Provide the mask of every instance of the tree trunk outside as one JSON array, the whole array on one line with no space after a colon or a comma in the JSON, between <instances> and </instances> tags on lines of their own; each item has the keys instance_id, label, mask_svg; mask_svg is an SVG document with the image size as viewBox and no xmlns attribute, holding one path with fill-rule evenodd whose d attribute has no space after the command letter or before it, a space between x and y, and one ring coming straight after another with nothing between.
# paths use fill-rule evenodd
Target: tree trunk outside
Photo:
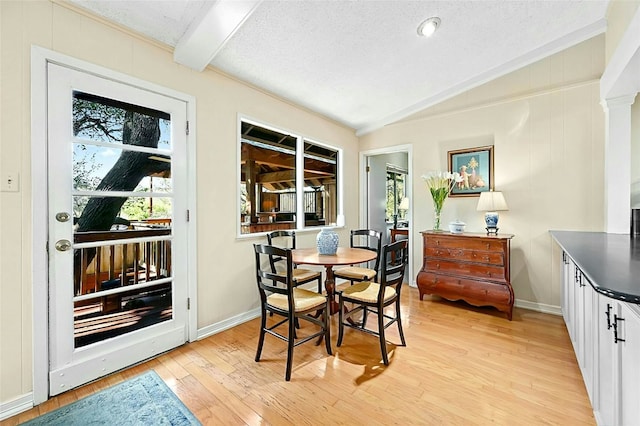
<instances>
[{"instance_id":1,"label":"tree trunk outside","mask_svg":"<svg viewBox=\"0 0 640 426\"><path fill-rule=\"evenodd\" d=\"M96 189L100 191L133 191L143 178L152 174L170 170L170 163L149 159L149 153L129 151L123 151L117 161L104 177ZM75 232L94 231L106 231L110 230L123 205L127 201L127 197L91 197L78 220ZM132 112L127 112L123 129L123 144L157 148L160 136L159 119L152 117ZM75 250L74 257L74 280L78 290L81 268L81 250ZM95 256L95 249L86 251L88 265Z\"/></svg>"}]
</instances>

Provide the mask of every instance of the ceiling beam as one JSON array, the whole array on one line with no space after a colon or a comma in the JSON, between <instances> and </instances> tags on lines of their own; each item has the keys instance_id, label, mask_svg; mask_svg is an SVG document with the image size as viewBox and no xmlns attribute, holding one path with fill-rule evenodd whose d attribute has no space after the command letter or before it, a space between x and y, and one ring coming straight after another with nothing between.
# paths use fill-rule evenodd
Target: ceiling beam
<instances>
[{"instance_id":1,"label":"ceiling beam","mask_svg":"<svg viewBox=\"0 0 640 426\"><path fill-rule=\"evenodd\" d=\"M256 180L257 183L271 183L294 182L296 177L296 173L295 170L287 170L285 171L268 172L266 173L258 174ZM318 182L318 186L322 185L321 180L327 177L327 175L323 173L317 173L309 172L305 171L304 176L305 181L308 180L314 180ZM328 177L334 177L332 175Z\"/></svg>"},{"instance_id":2,"label":"ceiling beam","mask_svg":"<svg viewBox=\"0 0 640 426\"><path fill-rule=\"evenodd\" d=\"M281 167L291 169L295 169L295 155L287 154L272 150L243 143L241 146L241 161L254 160L258 163L272 166L273 167Z\"/></svg>"},{"instance_id":3,"label":"ceiling beam","mask_svg":"<svg viewBox=\"0 0 640 426\"><path fill-rule=\"evenodd\" d=\"M200 20L195 20L178 42L174 51L174 61L201 72L213 59L226 43L247 19L263 0L216 0Z\"/></svg>"}]
</instances>

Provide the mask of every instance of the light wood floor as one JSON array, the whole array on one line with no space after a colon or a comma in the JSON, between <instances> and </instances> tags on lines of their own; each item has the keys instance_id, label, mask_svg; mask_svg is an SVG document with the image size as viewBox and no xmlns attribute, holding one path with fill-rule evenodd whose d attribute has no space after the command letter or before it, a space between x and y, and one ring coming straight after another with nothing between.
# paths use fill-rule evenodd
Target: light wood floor
<instances>
[{"instance_id":1,"label":"light wood floor","mask_svg":"<svg viewBox=\"0 0 640 426\"><path fill-rule=\"evenodd\" d=\"M254 424L292 425L345 424L389 425L394 424L534 425L538 424L591 425L596 423L567 332L561 317L515 308L513 322L492 308L477 308L441 300L419 300L417 289L404 287L402 313L407 347L397 347L392 351L388 368L382 364L377 338L347 328L342 348L336 348L337 318L333 318L332 337L334 356L327 356L323 345L317 346L310 342L296 348L291 382L284 382L286 351L284 342L267 335L261 363L254 362L259 322L255 320L200 341L188 344L152 360L56 397L24 413L4 421L1 425L14 425L118 383L153 368L203 424L229 425ZM388 335L391 342L399 342L396 327L390 327ZM302 331L312 326L303 324Z\"/></svg>"}]
</instances>

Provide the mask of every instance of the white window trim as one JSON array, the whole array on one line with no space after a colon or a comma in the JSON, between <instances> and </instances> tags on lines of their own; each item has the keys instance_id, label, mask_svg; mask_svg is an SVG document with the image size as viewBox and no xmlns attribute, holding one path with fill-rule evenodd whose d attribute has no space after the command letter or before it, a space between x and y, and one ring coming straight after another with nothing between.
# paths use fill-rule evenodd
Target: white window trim
<instances>
[{"instance_id":1,"label":"white window trim","mask_svg":"<svg viewBox=\"0 0 640 426\"><path fill-rule=\"evenodd\" d=\"M337 203L337 219L335 225L328 225L324 226L336 229L343 228L345 224L343 206L343 149L326 142L319 141L313 137L309 137L302 133L294 131L278 126L273 125L246 115L239 112L237 119L237 128L236 133L237 137L236 148L237 153L236 168L236 200L240 200L241 194L241 155L242 140L241 133L242 123L245 122L284 134L289 135L296 138L296 211L304 211L304 157L297 154L304 151L304 140L319 146L334 150L338 152L337 168L337 192L338 196ZM237 239L264 238L267 232L260 232L244 234L241 233L241 210L240 203L236 201L236 213L235 217L236 225L236 235ZM320 227L304 227L304 215L296 215L296 233L317 232Z\"/></svg>"}]
</instances>

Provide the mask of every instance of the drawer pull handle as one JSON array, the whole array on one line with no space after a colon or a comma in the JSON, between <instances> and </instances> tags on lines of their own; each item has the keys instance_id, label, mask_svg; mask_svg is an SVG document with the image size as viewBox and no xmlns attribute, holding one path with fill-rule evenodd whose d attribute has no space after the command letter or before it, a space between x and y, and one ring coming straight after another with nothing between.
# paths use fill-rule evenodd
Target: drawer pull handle
<instances>
[{"instance_id":1,"label":"drawer pull handle","mask_svg":"<svg viewBox=\"0 0 640 426\"><path fill-rule=\"evenodd\" d=\"M624 321L624 318L618 317L617 314L614 314L614 320L613 324L614 332L614 343L623 342L626 340L618 337L618 321Z\"/></svg>"}]
</instances>

